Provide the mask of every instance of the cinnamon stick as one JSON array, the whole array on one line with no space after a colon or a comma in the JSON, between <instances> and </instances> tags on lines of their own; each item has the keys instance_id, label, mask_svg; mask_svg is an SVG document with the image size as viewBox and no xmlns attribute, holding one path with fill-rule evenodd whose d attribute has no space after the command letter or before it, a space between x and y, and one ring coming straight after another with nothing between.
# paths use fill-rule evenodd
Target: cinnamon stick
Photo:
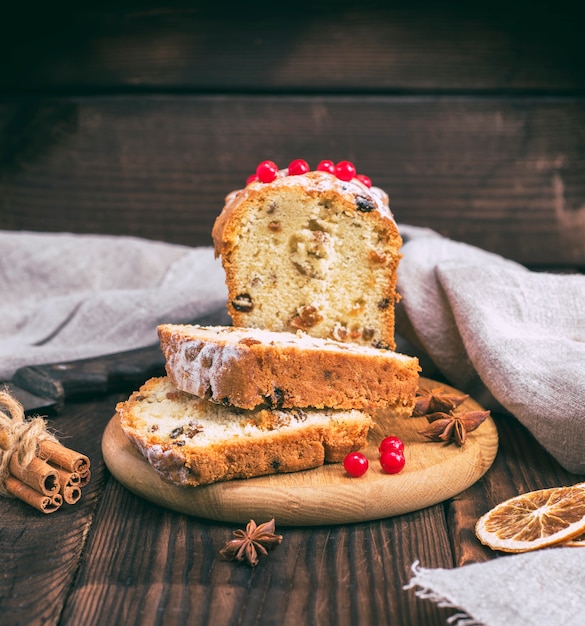
<instances>
[{"instance_id":1,"label":"cinnamon stick","mask_svg":"<svg viewBox=\"0 0 585 626\"><path fill-rule=\"evenodd\" d=\"M83 475L89 471L90 465L89 457L68 448L57 442L46 440L42 440L39 444L38 456L43 459L52 464L60 467L70 472L74 472Z\"/></svg>"},{"instance_id":2,"label":"cinnamon stick","mask_svg":"<svg viewBox=\"0 0 585 626\"><path fill-rule=\"evenodd\" d=\"M88 469L84 474L80 474L80 486L83 487L89 482L91 475L91 473Z\"/></svg>"},{"instance_id":3,"label":"cinnamon stick","mask_svg":"<svg viewBox=\"0 0 585 626\"><path fill-rule=\"evenodd\" d=\"M8 393L0 390L0 494L4 496L12 495L44 513L49 513L58 509L64 500L72 505L81 498L81 487L90 480L90 463L88 457L65 447L46 431L46 423L42 418L36 417L26 420L22 405ZM6 407L6 413L1 407Z\"/></svg>"},{"instance_id":4,"label":"cinnamon stick","mask_svg":"<svg viewBox=\"0 0 585 626\"><path fill-rule=\"evenodd\" d=\"M57 470L39 458L34 457L28 466L23 466L19 463L16 453L10 458L9 469L11 474L25 484L46 496L51 496L59 492L60 486L60 479Z\"/></svg>"},{"instance_id":5,"label":"cinnamon stick","mask_svg":"<svg viewBox=\"0 0 585 626\"><path fill-rule=\"evenodd\" d=\"M75 504L81 497L81 480L79 474L76 472L69 472L60 468L55 468L59 475L60 483L60 488L59 492L67 504Z\"/></svg>"},{"instance_id":6,"label":"cinnamon stick","mask_svg":"<svg viewBox=\"0 0 585 626\"><path fill-rule=\"evenodd\" d=\"M62 497L59 493L49 496L41 493L19 480L13 476L9 475L5 481L5 486L8 492L25 503L44 513L51 513L57 510L61 506L63 501Z\"/></svg>"}]
</instances>

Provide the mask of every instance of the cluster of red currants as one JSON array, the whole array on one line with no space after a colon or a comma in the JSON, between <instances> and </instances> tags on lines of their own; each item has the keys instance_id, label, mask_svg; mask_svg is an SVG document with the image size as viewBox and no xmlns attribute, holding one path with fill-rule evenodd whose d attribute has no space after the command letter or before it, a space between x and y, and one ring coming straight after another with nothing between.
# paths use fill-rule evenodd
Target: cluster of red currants
<instances>
[{"instance_id":1,"label":"cluster of red currants","mask_svg":"<svg viewBox=\"0 0 585 626\"><path fill-rule=\"evenodd\" d=\"M354 164L349 161L341 161L336 164L332 161L328 160L322 160L318 165L316 171L323 171L332 174L342 181L350 181L355 178L359 180L369 188L372 184L370 178L362 174L357 174ZM264 183L269 183L275 180L278 174L279 168L273 161L265 160L258 164L255 173L248 177L246 184L258 181ZM288 175L293 176L305 174L311 171L308 162L302 159L295 159L288 165Z\"/></svg>"},{"instance_id":2,"label":"cluster of red currants","mask_svg":"<svg viewBox=\"0 0 585 626\"><path fill-rule=\"evenodd\" d=\"M405 465L404 444L401 439L395 436L388 436L382 440L378 448L380 465L385 473L392 474L400 473ZM345 469L348 474L353 477L360 477L368 470L369 464L368 459L360 452L354 452L346 455L343 464Z\"/></svg>"}]
</instances>

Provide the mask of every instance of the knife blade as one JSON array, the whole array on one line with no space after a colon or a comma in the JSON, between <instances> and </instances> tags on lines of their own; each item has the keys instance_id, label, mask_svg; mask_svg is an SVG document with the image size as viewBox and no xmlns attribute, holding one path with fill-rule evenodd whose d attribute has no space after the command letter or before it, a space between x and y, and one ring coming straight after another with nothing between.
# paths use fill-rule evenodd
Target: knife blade
<instances>
[{"instance_id":1,"label":"knife blade","mask_svg":"<svg viewBox=\"0 0 585 626\"><path fill-rule=\"evenodd\" d=\"M40 412L52 412L56 410L57 401L51 398L46 397L34 394L10 382L3 382L0 388L2 391L6 392L20 403L23 407L27 415Z\"/></svg>"},{"instance_id":2,"label":"knife blade","mask_svg":"<svg viewBox=\"0 0 585 626\"><path fill-rule=\"evenodd\" d=\"M100 356L65 362L25 366L15 372L11 381L3 383L3 387L22 404L27 414L40 410L49 410L57 413L61 411L66 400L100 396L113 391L133 390L150 378L165 375L165 359L158 343L147 347ZM204 325L227 325L232 324L224 307L209 314L196 319L193 323Z\"/></svg>"},{"instance_id":3,"label":"knife blade","mask_svg":"<svg viewBox=\"0 0 585 626\"><path fill-rule=\"evenodd\" d=\"M40 403L47 404L47 399L52 400L51 409L58 412L62 409L66 400L100 396L110 392L127 389L141 384L151 377L164 375L164 357L158 344L143 348L96 357L66 362L28 366L23 367L16 371L11 381L13 389L16 387L25 392L23 406L26 412L39 407L31 405Z\"/></svg>"}]
</instances>

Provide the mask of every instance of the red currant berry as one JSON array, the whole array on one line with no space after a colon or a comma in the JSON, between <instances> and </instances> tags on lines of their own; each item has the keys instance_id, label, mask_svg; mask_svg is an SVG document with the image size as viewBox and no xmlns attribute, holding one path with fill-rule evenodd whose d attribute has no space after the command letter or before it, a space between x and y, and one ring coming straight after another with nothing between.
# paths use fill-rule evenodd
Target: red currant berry
<instances>
[{"instance_id":1,"label":"red currant berry","mask_svg":"<svg viewBox=\"0 0 585 626\"><path fill-rule=\"evenodd\" d=\"M262 162L258 165L256 169L256 173L260 181L264 183L269 183L275 180L277 176L278 172L278 167L273 161L267 160Z\"/></svg>"},{"instance_id":2,"label":"red currant berry","mask_svg":"<svg viewBox=\"0 0 585 626\"><path fill-rule=\"evenodd\" d=\"M371 179L367 176L362 174L357 174L356 177L359 180L367 187L370 188L372 187L372 183Z\"/></svg>"},{"instance_id":3,"label":"red currant berry","mask_svg":"<svg viewBox=\"0 0 585 626\"><path fill-rule=\"evenodd\" d=\"M339 179L343 181L350 181L354 178L356 174L356 169L352 162L346 161L339 161L335 166L334 175Z\"/></svg>"},{"instance_id":4,"label":"red currant berry","mask_svg":"<svg viewBox=\"0 0 585 626\"><path fill-rule=\"evenodd\" d=\"M317 171L322 171L327 172L333 174L335 170L335 165L333 161L329 160L323 160L318 164L317 168Z\"/></svg>"},{"instance_id":5,"label":"red currant berry","mask_svg":"<svg viewBox=\"0 0 585 626\"><path fill-rule=\"evenodd\" d=\"M246 185L248 185L259 180L257 174L253 174L249 176L246 181Z\"/></svg>"},{"instance_id":6,"label":"red currant berry","mask_svg":"<svg viewBox=\"0 0 585 626\"><path fill-rule=\"evenodd\" d=\"M348 453L344 459L343 464L346 471L351 477L360 477L368 470L369 463L366 457L359 452Z\"/></svg>"},{"instance_id":7,"label":"red currant berry","mask_svg":"<svg viewBox=\"0 0 585 626\"><path fill-rule=\"evenodd\" d=\"M388 436L382 440L379 446L379 451L380 455L387 451L393 450L397 451L404 452L404 445L403 441L399 438L395 436Z\"/></svg>"},{"instance_id":8,"label":"red currant berry","mask_svg":"<svg viewBox=\"0 0 585 626\"><path fill-rule=\"evenodd\" d=\"M380 464L384 472L390 474L395 474L401 472L405 465L405 457L403 452L395 450L389 450L381 454L380 459Z\"/></svg>"},{"instance_id":9,"label":"red currant berry","mask_svg":"<svg viewBox=\"0 0 585 626\"><path fill-rule=\"evenodd\" d=\"M288 175L294 176L295 175L301 175L306 173L310 171L310 167L306 160L300 159L296 159L291 162L288 167Z\"/></svg>"}]
</instances>

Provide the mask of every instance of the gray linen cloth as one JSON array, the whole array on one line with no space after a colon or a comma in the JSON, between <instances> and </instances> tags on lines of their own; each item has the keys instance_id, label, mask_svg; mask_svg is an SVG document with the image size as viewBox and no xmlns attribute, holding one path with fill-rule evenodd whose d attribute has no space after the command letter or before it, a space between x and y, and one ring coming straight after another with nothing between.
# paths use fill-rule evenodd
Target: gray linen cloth
<instances>
[{"instance_id":1,"label":"gray linen cloth","mask_svg":"<svg viewBox=\"0 0 585 626\"><path fill-rule=\"evenodd\" d=\"M225 306L227 295L223 270L210 247L192 248L126 237L0 231L0 379L8 380L20 366L74 360L138 348L157 343L156 325L160 323L187 322Z\"/></svg>"},{"instance_id":2,"label":"gray linen cloth","mask_svg":"<svg viewBox=\"0 0 585 626\"><path fill-rule=\"evenodd\" d=\"M503 407L518 418L568 471L585 474L585 276L532 273L517 264L471 246L446 239L429 230L400 225L405 242L398 274L398 286L402 299L397 308L397 332L420 350L422 362L427 357L455 385L489 408ZM223 270L210 247L193 248L126 237L0 231L0 379L9 379L19 366L91 357L155 344L158 323L187 322L225 306L227 295Z\"/></svg>"},{"instance_id":3,"label":"gray linen cloth","mask_svg":"<svg viewBox=\"0 0 585 626\"><path fill-rule=\"evenodd\" d=\"M405 242L398 272L398 289L402 297L397 309L397 331L426 352L434 364L454 386L469 393L487 408L497 409L502 406L526 426L540 443L571 473L585 474L585 276L532 272L513 262L474 247L447 239L427 230L401 226Z\"/></svg>"},{"instance_id":4,"label":"gray linen cloth","mask_svg":"<svg viewBox=\"0 0 585 626\"><path fill-rule=\"evenodd\" d=\"M455 386L468 392L489 408L503 407L518 418L559 462L571 472L585 473L585 277L534 273L510 261L464 244L450 241L429 230L400 225L405 242L399 273L399 290L403 297L397 308L397 330L430 367L423 375L431 375L434 366ZM0 378L8 379L19 366L90 357L155 344L158 323L187 322L225 306L227 296L223 271L211 248L191 248L126 237L0 231ZM419 589L418 594L463 611L452 618L466 624L579 624L585 610L583 554L577 547L506 557L450 570L429 570L416 565L410 587Z\"/></svg>"},{"instance_id":5,"label":"gray linen cloth","mask_svg":"<svg viewBox=\"0 0 585 626\"><path fill-rule=\"evenodd\" d=\"M570 472L585 474L585 276L534 273L515 263L471 246L446 239L429 230L401 226L404 244L398 284L402 298L397 310L397 330L432 359L432 364L456 387L466 391L488 408L507 410L528 428L539 442ZM585 583L584 552L579 548L551 548L531 553L502 556L489 562L472 564L452 569L426 569L416 562L408 589L415 589L418 596L458 610L448 621L459 626L482 624L489 626L547 626L554 624L577 626L583 623L585 611Z\"/></svg>"},{"instance_id":6,"label":"gray linen cloth","mask_svg":"<svg viewBox=\"0 0 585 626\"><path fill-rule=\"evenodd\" d=\"M460 609L449 618L448 623L463 626L482 624L490 626L580 626L584 623L585 603L583 592L585 588L585 569L583 565L584 549L577 547L543 549L528 553L507 556L484 563L476 563L449 570L421 568L418 563L413 566L414 575L406 589L414 589L417 596L436 602L438 606Z\"/></svg>"}]
</instances>

